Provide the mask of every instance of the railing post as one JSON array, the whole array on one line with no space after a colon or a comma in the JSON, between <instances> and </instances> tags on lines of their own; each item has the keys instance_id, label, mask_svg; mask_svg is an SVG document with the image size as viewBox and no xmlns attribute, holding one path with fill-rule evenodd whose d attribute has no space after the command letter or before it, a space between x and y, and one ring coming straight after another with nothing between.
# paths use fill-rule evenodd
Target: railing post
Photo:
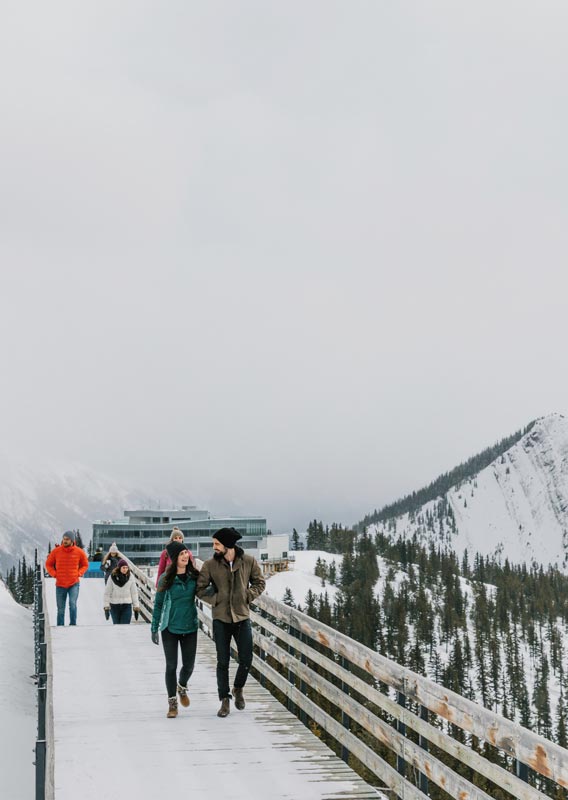
<instances>
[{"instance_id":1,"label":"railing post","mask_svg":"<svg viewBox=\"0 0 568 800\"><path fill-rule=\"evenodd\" d=\"M259 650L259 656L262 661L266 661L266 651L260 645ZM259 681L260 685L264 688L266 687L266 681L265 677L262 672L259 677ZM264 609L260 609L260 615L263 619L267 617L267 613ZM265 635L265 629L261 627L262 635Z\"/></svg>"},{"instance_id":2,"label":"railing post","mask_svg":"<svg viewBox=\"0 0 568 800\"><path fill-rule=\"evenodd\" d=\"M529 776L528 769L528 765L522 762L515 758L515 768L516 776L521 780L528 783Z\"/></svg>"},{"instance_id":3,"label":"railing post","mask_svg":"<svg viewBox=\"0 0 568 800\"><path fill-rule=\"evenodd\" d=\"M288 669L288 680L290 684L295 686L295 677L293 669L290 666ZM291 713L295 713L295 705L290 697L287 697L287 708ZM295 638L296 636L296 631L294 627L289 623L287 627L289 635ZM295 649L289 644L288 650L289 654L294 657L296 653Z\"/></svg>"},{"instance_id":4,"label":"railing post","mask_svg":"<svg viewBox=\"0 0 568 800\"><path fill-rule=\"evenodd\" d=\"M307 726L308 720L307 714L305 710L301 708L300 715L300 719L303 724ZM307 687L305 682L302 678L300 681L300 690L303 695L307 697ZM298 631L297 633L298 637L302 643L306 644L307 638L304 634ZM303 653L301 656L301 664L307 664L307 658Z\"/></svg>"},{"instance_id":5,"label":"railing post","mask_svg":"<svg viewBox=\"0 0 568 800\"><path fill-rule=\"evenodd\" d=\"M425 773L420 772L419 788L427 797L429 794L429 790L428 779ZM429 719L428 709L424 706L420 705L420 718L428 723ZM419 746L427 752L429 749L429 743L427 739L421 735L419 735Z\"/></svg>"},{"instance_id":6,"label":"railing post","mask_svg":"<svg viewBox=\"0 0 568 800\"><path fill-rule=\"evenodd\" d=\"M46 673L41 673L38 677L38 741L46 739L46 712L47 690L47 677Z\"/></svg>"},{"instance_id":7,"label":"railing post","mask_svg":"<svg viewBox=\"0 0 568 800\"><path fill-rule=\"evenodd\" d=\"M37 740L35 750L35 779L35 800L44 800L45 796L45 783L46 761L46 740Z\"/></svg>"},{"instance_id":8,"label":"railing post","mask_svg":"<svg viewBox=\"0 0 568 800\"><path fill-rule=\"evenodd\" d=\"M342 708L341 720L343 727L350 731L350 718ZM348 764L349 754L349 749L344 745L341 746L341 757L344 762ZM341 684L341 691L346 694L349 694L349 686L342 681ZM341 668L348 669L347 662L345 658L341 655L340 661Z\"/></svg>"},{"instance_id":9,"label":"railing post","mask_svg":"<svg viewBox=\"0 0 568 800\"><path fill-rule=\"evenodd\" d=\"M397 754L397 770L402 776L406 776L406 760L401 756ZM402 708L406 708L406 695L400 691L397 691L397 702ZM397 722L397 730L402 736L406 736L406 725L399 719Z\"/></svg>"}]
</instances>

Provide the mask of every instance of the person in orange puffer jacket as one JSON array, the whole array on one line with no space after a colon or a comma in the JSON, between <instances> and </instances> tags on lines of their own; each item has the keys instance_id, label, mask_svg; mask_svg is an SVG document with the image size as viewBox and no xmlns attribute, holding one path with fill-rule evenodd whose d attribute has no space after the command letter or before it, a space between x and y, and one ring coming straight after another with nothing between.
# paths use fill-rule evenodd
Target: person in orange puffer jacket
<instances>
[{"instance_id":1,"label":"person in orange puffer jacket","mask_svg":"<svg viewBox=\"0 0 568 800\"><path fill-rule=\"evenodd\" d=\"M75 544L75 533L67 530L63 535L61 545L55 547L49 554L45 563L46 570L56 581L57 622L58 626L64 626L66 600L69 596L69 611L70 625L76 625L77 617L77 602L79 591L79 581L88 568L88 559L84 550Z\"/></svg>"}]
</instances>

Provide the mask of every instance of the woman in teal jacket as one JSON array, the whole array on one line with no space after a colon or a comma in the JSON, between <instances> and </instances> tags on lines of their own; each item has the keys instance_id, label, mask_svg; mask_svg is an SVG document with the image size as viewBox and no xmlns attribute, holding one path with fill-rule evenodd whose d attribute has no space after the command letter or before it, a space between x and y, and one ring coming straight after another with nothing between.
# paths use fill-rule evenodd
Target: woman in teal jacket
<instances>
[{"instance_id":1,"label":"woman in teal jacket","mask_svg":"<svg viewBox=\"0 0 568 800\"><path fill-rule=\"evenodd\" d=\"M195 602L196 580L199 573L191 561L189 549L182 543L173 541L167 547L168 554L172 562L160 579L154 602L151 630L153 643L159 645L158 629L162 634L162 642L166 663L165 679L168 696L168 708L167 717L174 718L178 713L177 691L181 705L187 707L190 703L187 691L187 683L194 669L197 640L198 620ZM178 647L181 652L182 666L177 680Z\"/></svg>"}]
</instances>

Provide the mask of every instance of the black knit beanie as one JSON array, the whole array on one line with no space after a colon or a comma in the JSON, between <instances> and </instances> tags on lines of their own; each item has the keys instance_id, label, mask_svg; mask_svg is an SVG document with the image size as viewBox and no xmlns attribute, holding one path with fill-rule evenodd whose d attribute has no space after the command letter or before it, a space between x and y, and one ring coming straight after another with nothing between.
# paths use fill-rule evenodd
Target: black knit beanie
<instances>
[{"instance_id":1,"label":"black knit beanie","mask_svg":"<svg viewBox=\"0 0 568 800\"><path fill-rule=\"evenodd\" d=\"M186 545L177 541L173 541L168 544L165 548L169 557L172 562L176 560L181 552L188 549Z\"/></svg>"},{"instance_id":2,"label":"black knit beanie","mask_svg":"<svg viewBox=\"0 0 568 800\"><path fill-rule=\"evenodd\" d=\"M242 538L241 534L232 527L231 528L225 527L213 534L213 538L220 542L224 546L230 549L234 548L237 541Z\"/></svg>"}]
</instances>

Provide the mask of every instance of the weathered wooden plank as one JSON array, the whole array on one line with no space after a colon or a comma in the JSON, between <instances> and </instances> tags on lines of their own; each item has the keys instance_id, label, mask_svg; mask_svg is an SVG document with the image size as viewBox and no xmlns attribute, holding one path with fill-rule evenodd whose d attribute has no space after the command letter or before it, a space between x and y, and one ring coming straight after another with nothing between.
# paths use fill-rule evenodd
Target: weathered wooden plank
<instances>
[{"instance_id":1,"label":"weathered wooden plank","mask_svg":"<svg viewBox=\"0 0 568 800\"><path fill-rule=\"evenodd\" d=\"M289 645L298 653L302 653L307 658L353 688L361 695L418 733L436 746L490 780L498 786L508 791L520 800L547 800L547 796L498 765L492 763L466 745L462 744L398 704L341 666L335 661L285 631L266 618L255 615L255 629L262 627L272 635ZM295 671L294 664L298 660L282 648L278 660L291 670ZM258 644L262 647L262 643L259 638Z\"/></svg>"},{"instance_id":2,"label":"weathered wooden plank","mask_svg":"<svg viewBox=\"0 0 568 800\"><path fill-rule=\"evenodd\" d=\"M292 670L320 694L340 709L344 709L351 718L369 732L372 736L413 766L453 797L462 800L491 800L489 795L453 771L433 756L405 737L356 701L299 661L287 659ZM267 640L255 631L255 641L266 649L267 653L281 663L287 654L274 643Z\"/></svg>"},{"instance_id":3,"label":"weathered wooden plank","mask_svg":"<svg viewBox=\"0 0 568 800\"><path fill-rule=\"evenodd\" d=\"M426 707L434 713L528 765L535 771L557 783L561 787L568 788L568 750L510 721L446 688L439 685L384 657L324 624L313 619L295 609L263 595L257 601L257 606L358 666L369 674L406 695L410 700Z\"/></svg>"},{"instance_id":4,"label":"weathered wooden plank","mask_svg":"<svg viewBox=\"0 0 568 800\"><path fill-rule=\"evenodd\" d=\"M341 744L345 745L354 756L390 788L395 792L397 796L406 800L425 800L422 792L405 779L373 751L347 730L338 722L332 718L265 662L255 656L254 666L262 674L277 688L297 705L304 709L315 722Z\"/></svg>"}]
</instances>

